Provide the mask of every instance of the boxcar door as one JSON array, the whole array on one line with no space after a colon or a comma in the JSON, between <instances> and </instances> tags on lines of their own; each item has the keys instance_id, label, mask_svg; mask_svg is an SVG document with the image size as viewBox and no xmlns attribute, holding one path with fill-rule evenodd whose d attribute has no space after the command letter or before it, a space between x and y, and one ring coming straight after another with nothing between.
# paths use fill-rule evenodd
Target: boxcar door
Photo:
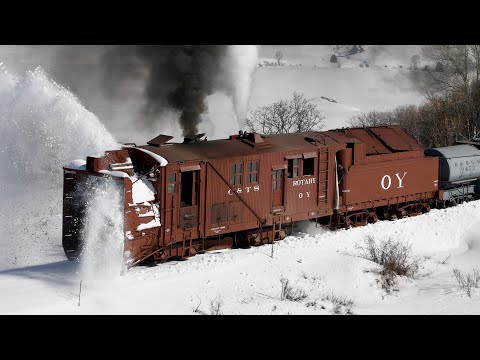
<instances>
[{"instance_id":1,"label":"boxcar door","mask_svg":"<svg viewBox=\"0 0 480 360\"><path fill-rule=\"evenodd\" d=\"M284 205L284 191L285 169L274 169L272 172L272 189L273 205L273 209L283 207Z\"/></svg>"},{"instance_id":2,"label":"boxcar door","mask_svg":"<svg viewBox=\"0 0 480 360\"><path fill-rule=\"evenodd\" d=\"M199 218L198 214L199 212L199 202L200 166L198 165L181 167L180 177L179 212L179 218L178 225L180 229L185 234L190 234L186 237L191 237L195 238L198 236Z\"/></svg>"}]
</instances>

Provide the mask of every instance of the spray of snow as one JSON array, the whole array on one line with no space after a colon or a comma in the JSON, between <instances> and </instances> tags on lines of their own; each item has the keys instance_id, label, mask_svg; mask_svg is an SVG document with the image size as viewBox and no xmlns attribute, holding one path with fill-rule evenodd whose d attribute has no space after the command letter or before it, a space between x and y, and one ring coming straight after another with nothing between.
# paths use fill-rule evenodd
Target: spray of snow
<instances>
[{"instance_id":1,"label":"spray of snow","mask_svg":"<svg viewBox=\"0 0 480 360\"><path fill-rule=\"evenodd\" d=\"M82 159L78 159L70 161L63 166L68 169L81 170L86 170L86 161Z\"/></svg>"},{"instance_id":2,"label":"spray of snow","mask_svg":"<svg viewBox=\"0 0 480 360\"><path fill-rule=\"evenodd\" d=\"M38 179L47 177L49 182L53 181L55 185L61 184L62 166L71 159L83 158L87 155L101 155L104 150L118 149L119 145L100 122L95 115L85 109L71 92L51 80L40 67L33 71L28 71L24 77L17 77L8 73L0 73L0 161L2 165L2 177L16 177L20 175Z\"/></svg>"},{"instance_id":3,"label":"spray of snow","mask_svg":"<svg viewBox=\"0 0 480 360\"><path fill-rule=\"evenodd\" d=\"M99 173L101 173L109 175L115 177L119 177L123 178L128 177L128 174L124 173L126 172L118 171L100 170Z\"/></svg>"},{"instance_id":4,"label":"spray of snow","mask_svg":"<svg viewBox=\"0 0 480 360\"><path fill-rule=\"evenodd\" d=\"M83 229L81 237L84 245L83 245L81 257L81 269L80 274L81 278L90 282L106 280L120 276L122 269L124 253L123 254L124 244L123 229L122 188L116 185L114 181L108 178L101 179L91 178L86 187L88 189L84 195L87 199L85 217L83 220Z\"/></svg>"},{"instance_id":5,"label":"spray of snow","mask_svg":"<svg viewBox=\"0 0 480 360\"><path fill-rule=\"evenodd\" d=\"M38 264L48 261L65 260L61 243L62 211L62 167L73 159L84 159L89 155L100 155L106 150L118 149L119 145L93 113L85 109L74 95L68 90L51 80L41 68L27 72L22 77L11 74L3 66L0 70L0 168L0 190L2 194L0 205L0 231L3 235L0 239L0 269ZM42 257L38 254L49 254Z\"/></svg>"},{"instance_id":6,"label":"spray of snow","mask_svg":"<svg viewBox=\"0 0 480 360\"><path fill-rule=\"evenodd\" d=\"M253 74L258 58L258 46L254 45L231 45L228 48L225 60L223 65L227 80L228 78L227 92L232 98L238 123L241 129L244 127L250 98Z\"/></svg>"}]
</instances>

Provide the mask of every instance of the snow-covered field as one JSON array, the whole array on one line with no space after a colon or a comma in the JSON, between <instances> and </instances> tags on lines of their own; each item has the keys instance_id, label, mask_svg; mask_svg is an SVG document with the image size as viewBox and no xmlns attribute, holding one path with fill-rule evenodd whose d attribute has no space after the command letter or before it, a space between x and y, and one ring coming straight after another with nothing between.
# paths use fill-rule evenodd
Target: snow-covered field
<instances>
[{"instance_id":1,"label":"snow-covered field","mask_svg":"<svg viewBox=\"0 0 480 360\"><path fill-rule=\"evenodd\" d=\"M215 307L223 314L330 314L335 312L334 299L343 299L344 306L337 306L338 313L371 314L464 314L480 313L480 290L474 289L471 298L458 288L453 273L454 267L469 273L480 263L480 202L473 202L445 210L432 210L429 214L390 222L386 221L360 228L334 231L318 228L312 223L300 223L292 235L274 245L273 258L271 245L250 248L218 251L196 256L183 262L171 262L152 267L136 267L121 275L121 265L113 262L93 273L82 264L67 261L61 244L62 178L61 166L70 160L84 158L118 146L112 136L94 114L86 110L74 95L55 83L39 70L19 77L8 74L2 67L0 77L0 189L0 314L190 314L211 313ZM361 68L347 65L337 69L327 64L323 67L258 67L254 75L250 108L291 96L293 91L302 92L316 101L326 117L325 129L346 126L351 115L361 111L390 109L403 104L419 104L421 96L407 70L377 67ZM413 255L422 260L418 276L412 279L400 278L397 291L387 294L378 282L377 265L359 256L362 243L369 234L379 241L389 238L411 244ZM209 97L212 137L224 137L236 131L236 122L230 121L233 110L223 95ZM281 279L288 279L290 285L307 295L300 301L281 300ZM335 99L337 103L326 102L321 96ZM82 283L81 302L78 307L80 283Z\"/></svg>"},{"instance_id":2,"label":"snow-covered field","mask_svg":"<svg viewBox=\"0 0 480 360\"><path fill-rule=\"evenodd\" d=\"M331 314L334 310L331 296L351 300L352 304L340 307L339 313L350 312L354 314L480 314L480 291L474 290L471 298L458 288L452 270L456 267L465 272L472 272L473 267L479 264L480 254L480 202L476 201L445 210L433 210L428 214L396 221L383 221L360 228L334 231L316 228L314 223L301 223L302 230L275 244L272 258L270 245L243 249L225 250L199 255L182 262L171 262L152 267L137 267L120 276L105 278L82 278L79 264L67 261L59 254L43 265L23 267L0 272L0 313L67 314L183 314L210 313L218 301L221 314ZM412 245L413 255L422 259L419 274L415 279L400 279L398 290L388 294L377 283L378 276L372 272L378 265L360 257L358 247L368 234L380 241L389 237ZM300 301L280 301L282 277L289 280L293 288L304 290L308 297ZM78 307L80 279L82 282L82 293Z\"/></svg>"}]
</instances>

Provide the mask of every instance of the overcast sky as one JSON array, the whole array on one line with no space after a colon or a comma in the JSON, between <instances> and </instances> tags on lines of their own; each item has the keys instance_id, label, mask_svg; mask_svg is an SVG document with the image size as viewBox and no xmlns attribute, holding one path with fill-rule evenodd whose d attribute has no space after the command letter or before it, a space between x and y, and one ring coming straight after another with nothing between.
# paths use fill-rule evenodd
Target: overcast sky
<instances>
[{"instance_id":1,"label":"overcast sky","mask_svg":"<svg viewBox=\"0 0 480 360\"><path fill-rule=\"evenodd\" d=\"M96 56L101 52L103 46L99 45L0 45L0 61L16 61L20 63L27 63L31 64L36 62L41 64L50 63L56 60L57 51L76 49L82 57L72 56L67 59L72 63L82 62L95 63L97 60ZM332 50L335 45L259 45L259 57L264 57L273 58L276 51L281 50L286 58L291 62L296 62L308 65L317 61L319 57L328 56L332 54ZM363 45L372 55L398 58L399 60L410 59L412 55L417 53L421 55L423 45ZM62 61L66 61L63 56Z\"/></svg>"}]
</instances>

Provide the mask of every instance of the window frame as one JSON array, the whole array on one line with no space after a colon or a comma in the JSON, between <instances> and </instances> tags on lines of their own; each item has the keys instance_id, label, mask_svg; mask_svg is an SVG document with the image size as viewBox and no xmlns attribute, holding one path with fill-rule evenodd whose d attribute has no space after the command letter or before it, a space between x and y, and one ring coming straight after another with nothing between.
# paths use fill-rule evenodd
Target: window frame
<instances>
[{"instance_id":1,"label":"window frame","mask_svg":"<svg viewBox=\"0 0 480 360\"><path fill-rule=\"evenodd\" d=\"M303 160L302 169L302 176L315 176L315 157L310 157L312 158L305 158L301 160ZM305 164L308 162L306 161L311 161L312 163L311 169L311 173L309 174L305 174Z\"/></svg>"},{"instance_id":2,"label":"window frame","mask_svg":"<svg viewBox=\"0 0 480 360\"><path fill-rule=\"evenodd\" d=\"M283 190L284 177L283 175L284 169L278 169L276 170L272 170L272 191ZM277 175L281 174L280 175L280 176ZM280 187L279 185L280 183Z\"/></svg>"},{"instance_id":3,"label":"window frame","mask_svg":"<svg viewBox=\"0 0 480 360\"><path fill-rule=\"evenodd\" d=\"M292 179L300 177L304 176L303 175L300 170L301 168L303 171L303 163L300 161L304 160L300 157L296 158L287 159L287 178ZM297 174L295 177L294 174L295 170L297 170ZM295 159L297 162L297 164L294 163ZM291 173L290 171L291 168Z\"/></svg>"},{"instance_id":4,"label":"window frame","mask_svg":"<svg viewBox=\"0 0 480 360\"><path fill-rule=\"evenodd\" d=\"M259 182L259 160L255 160L251 161L247 160L246 175L246 180L245 185L252 184L258 184ZM255 181L252 181L252 176L255 175L256 179ZM254 170L254 166L255 164L255 168Z\"/></svg>"},{"instance_id":5,"label":"window frame","mask_svg":"<svg viewBox=\"0 0 480 360\"><path fill-rule=\"evenodd\" d=\"M176 172L169 172L167 176L167 194L175 194L177 189L177 183L178 177ZM175 176L174 177L174 180L171 180L171 175ZM173 191L169 191L171 190L171 186L173 186Z\"/></svg>"},{"instance_id":6,"label":"window frame","mask_svg":"<svg viewBox=\"0 0 480 360\"><path fill-rule=\"evenodd\" d=\"M243 183L243 177L244 163L243 161L241 162L236 162L230 163L230 185L234 186L237 185L242 185ZM239 180L239 182L236 181Z\"/></svg>"}]
</instances>

